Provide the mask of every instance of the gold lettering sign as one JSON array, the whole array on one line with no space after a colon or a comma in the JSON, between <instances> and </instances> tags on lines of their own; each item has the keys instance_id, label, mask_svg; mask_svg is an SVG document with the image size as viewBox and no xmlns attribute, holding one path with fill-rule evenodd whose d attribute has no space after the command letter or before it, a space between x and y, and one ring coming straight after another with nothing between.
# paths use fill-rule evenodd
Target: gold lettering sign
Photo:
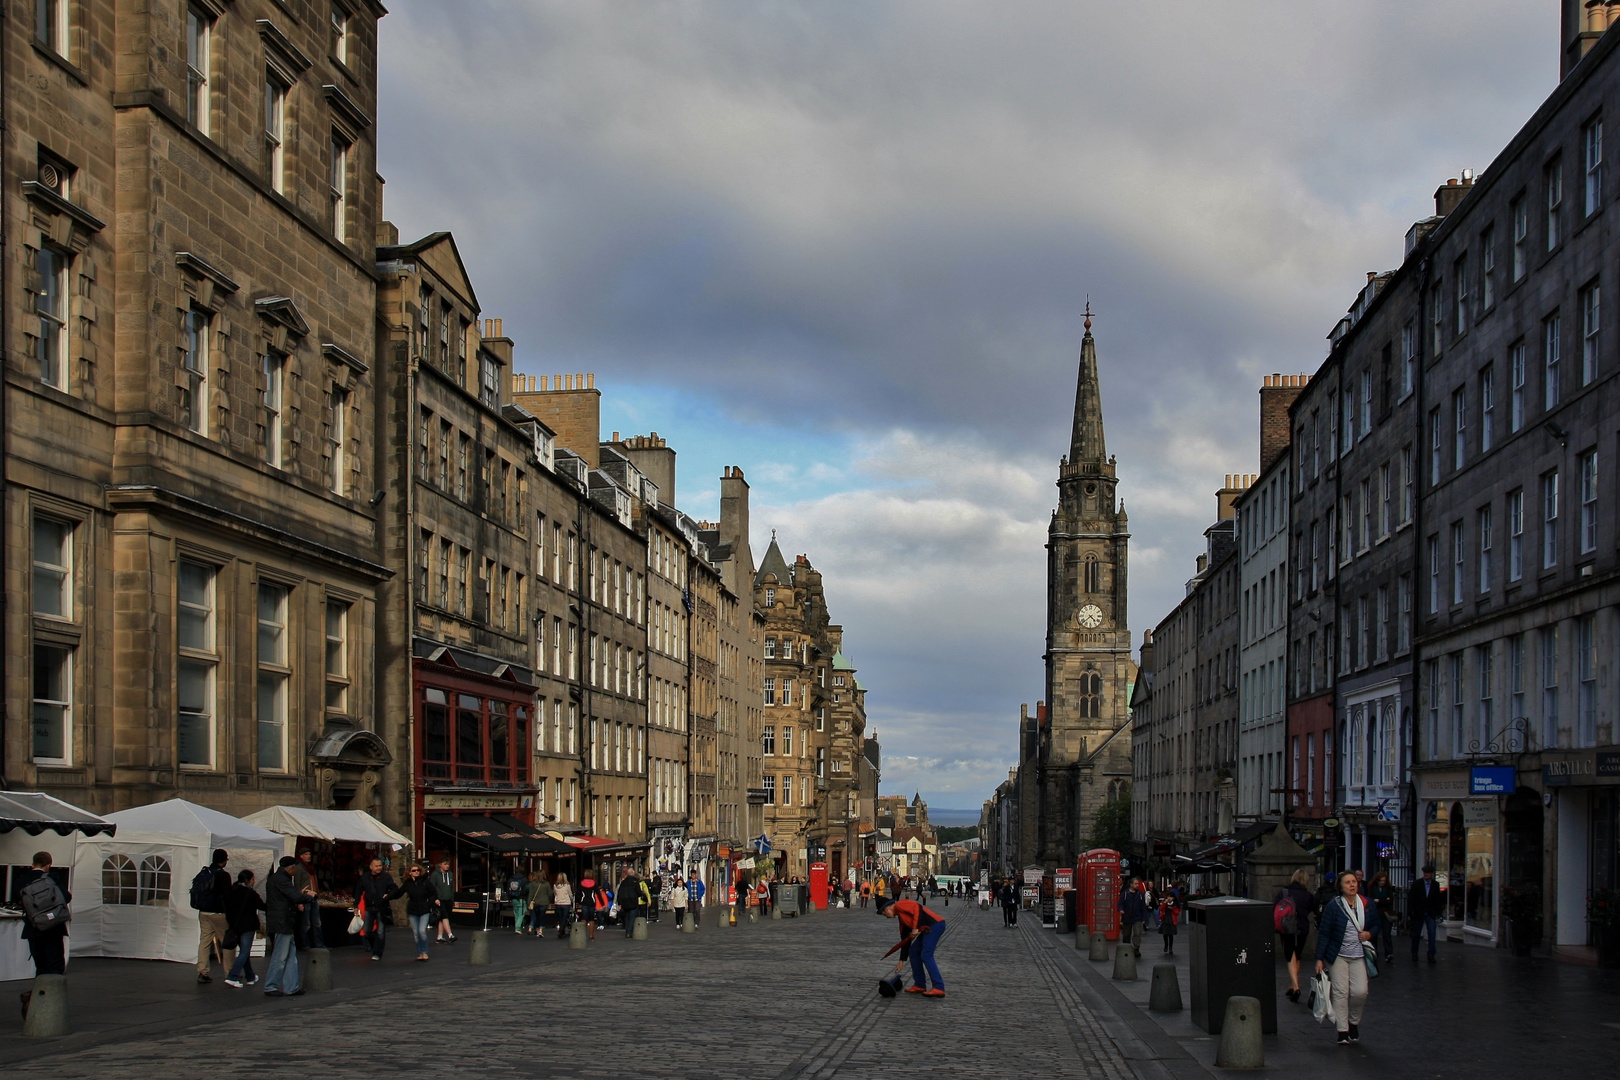
<instances>
[{"instance_id":1,"label":"gold lettering sign","mask_svg":"<svg viewBox=\"0 0 1620 1080\"><path fill-rule=\"evenodd\" d=\"M429 810L495 810L516 809L518 795L429 793L424 795L424 809Z\"/></svg>"}]
</instances>

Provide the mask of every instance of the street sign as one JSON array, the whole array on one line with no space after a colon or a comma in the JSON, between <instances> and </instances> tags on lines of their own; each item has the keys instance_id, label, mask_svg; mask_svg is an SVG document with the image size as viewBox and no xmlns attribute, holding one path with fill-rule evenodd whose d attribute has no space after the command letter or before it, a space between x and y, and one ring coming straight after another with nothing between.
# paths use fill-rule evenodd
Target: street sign
<instances>
[{"instance_id":1,"label":"street sign","mask_svg":"<svg viewBox=\"0 0 1620 1080\"><path fill-rule=\"evenodd\" d=\"M1511 766L1475 766L1470 769L1470 794L1477 796L1481 795L1512 794L1516 786L1516 769Z\"/></svg>"}]
</instances>

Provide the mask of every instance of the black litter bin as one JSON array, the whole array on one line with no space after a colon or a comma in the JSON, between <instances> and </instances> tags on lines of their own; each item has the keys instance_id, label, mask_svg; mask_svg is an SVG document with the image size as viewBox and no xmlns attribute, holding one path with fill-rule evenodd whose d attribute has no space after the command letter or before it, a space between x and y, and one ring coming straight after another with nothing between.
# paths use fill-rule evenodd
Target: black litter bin
<instances>
[{"instance_id":1,"label":"black litter bin","mask_svg":"<svg viewBox=\"0 0 1620 1080\"><path fill-rule=\"evenodd\" d=\"M1235 996L1249 996L1260 1000L1263 1033L1277 1032L1275 950L1272 905L1259 901L1228 897L1192 901L1187 907L1192 1022L1212 1034L1220 1033L1228 999Z\"/></svg>"},{"instance_id":2,"label":"black litter bin","mask_svg":"<svg viewBox=\"0 0 1620 1080\"><path fill-rule=\"evenodd\" d=\"M1078 905L1078 892L1071 889L1061 893L1059 897L1056 932L1060 934L1069 934L1075 932L1075 915Z\"/></svg>"}]
</instances>

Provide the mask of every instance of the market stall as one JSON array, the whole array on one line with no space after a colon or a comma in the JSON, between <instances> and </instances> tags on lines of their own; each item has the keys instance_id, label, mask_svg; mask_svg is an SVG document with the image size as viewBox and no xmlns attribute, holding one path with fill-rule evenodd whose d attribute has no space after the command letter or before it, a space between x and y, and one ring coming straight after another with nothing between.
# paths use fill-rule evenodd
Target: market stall
<instances>
[{"instance_id":1,"label":"market stall","mask_svg":"<svg viewBox=\"0 0 1620 1080\"><path fill-rule=\"evenodd\" d=\"M5 900L0 909L0 982L33 979L34 970L27 942L22 939L21 889L37 877L32 865L34 855L41 850L51 853L53 864L52 875L63 889L71 893L76 835L113 835L117 826L74 805L39 792L0 792L0 896Z\"/></svg>"},{"instance_id":2,"label":"market stall","mask_svg":"<svg viewBox=\"0 0 1620 1080\"><path fill-rule=\"evenodd\" d=\"M107 815L105 820L117 826L117 835L80 836L74 858L74 877L79 886L74 898L70 943L71 955L155 959L196 963L199 932L197 914L189 904L189 885L198 871L208 864L215 848L228 851L230 873L251 868L260 891L284 848L283 836L215 810L177 798Z\"/></svg>"},{"instance_id":3,"label":"market stall","mask_svg":"<svg viewBox=\"0 0 1620 1080\"><path fill-rule=\"evenodd\" d=\"M396 880L403 880L411 840L361 810L329 810L283 806L274 806L247 816L244 820L284 836L286 854L310 853L308 864L316 883L323 937L327 946L351 944L360 939L347 934L356 883L373 858L379 858Z\"/></svg>"}]
</instances>

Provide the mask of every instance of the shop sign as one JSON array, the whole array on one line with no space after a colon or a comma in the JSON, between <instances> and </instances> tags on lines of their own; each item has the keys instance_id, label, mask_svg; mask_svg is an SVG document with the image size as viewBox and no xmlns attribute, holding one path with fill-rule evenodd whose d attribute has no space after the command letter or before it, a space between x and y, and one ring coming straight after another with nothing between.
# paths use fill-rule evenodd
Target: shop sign
<instances>
[{"instance_id":1,"label":"shop sign","mask_svg":"<svg viewBox=\"0 0 1620 1080\"><path fill-rule=\"evenodd\" d=\"M1416 778L1417 793L1420 798L1432 800L1445 800L1463 798L1469 794L1471 784L1469 776L1459 771L1417 773Z\"/></svg>"},{"instance_id":2,"label":"shop sign","mask_svg":"<svg viewBox=\"0 0 1620 1080\"><path fill-rule=\"evenodd\" d=\"M1060 892L1069 890L1073 888L1073 868L1060 868L1055 871L1055 887Z\"/></svg>"},{"instance_id":3,"label":"shop sign","mask_svg":"<svg viewBox=\"0 0 1620 1080\"><path fill-rule=\"evenodd\" d=\"M1515 790L1517 781L1515 768L1511 766L1477 766L1470 769L1470 794L1477 796L1484 795L1511 794Z\"/></svg>"},{"instance_id":4,"label":"shop sign","mask_svg":"<svg viewBox=\"0 0 1620 1080\"><path fill-rule=\"evenodd\" d=\"M1476 800L1462 800L1464 826L1469 828L1482 827L1491 827L1497 825L1497 805L1495 800Z\"/></svg>"},{"instance_id":5,"label":"shop sign","mask_svg":"<svg viewBox=\"0 0 1620 1080\"><path fill-rule=\"evenodd\" d=\"M518 807L519 801L518 795L484 794L425 793L424 798L424 810L493 810L514 809Z\"/></svg>"},{"instance_id":6,"label":"shop sign","mask_svg":"<svg viewBox=\"0 0 1620 1080\"><path fill-rule=\"evenodd\" d=\"M1029 886L1038 886L1046 875L1045 867L1033 866L1024 868L1023 875L1024 883Z\"/></svg>"},{"instance_id":7,"label":"shop sign","mask_svg":"<svg viewBox=\"0 0 1620 1080\"><path fill-rule=\"evenodd\" d=\"M1620 784L1620 751L1609 750L1601 751L1588 750L1574 752L1554 757L1548 753L1543 755L1542 776L1545 787L1577 786L1598 784L1607 785Z\"/></svg>"}]
</instances>

